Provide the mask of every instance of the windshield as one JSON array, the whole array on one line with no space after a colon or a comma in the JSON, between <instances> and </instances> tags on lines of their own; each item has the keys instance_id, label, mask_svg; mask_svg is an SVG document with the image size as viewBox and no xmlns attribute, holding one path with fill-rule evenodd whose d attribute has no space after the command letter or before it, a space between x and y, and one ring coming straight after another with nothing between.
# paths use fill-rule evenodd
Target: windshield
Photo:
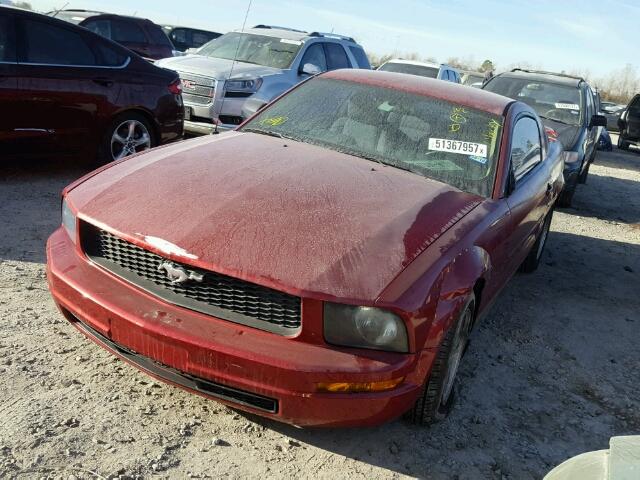
<instances>
[{"instance_id":1,"label":"windshield","mask_svg":"<svg viewBox=\"0 0 640 480\"><path fill-rule=\"evenodd\" d=\"M582 124L583 103L581 99L581 93L579 88L527 79L498 76L487 84L484 89L524 102L530 106L542 117L571 125L578 126Z\"/></svg>"},{"instance_id":2,"label":"windshield","mask_svg":"<svg viewBox=\"0 0 640 480\"><path fill-rule=\"evenodd\" d=\"M431 78L437 78L439 72L439 68L432 67L426 66L392 62L388 62L379 68L380 71L385 71L392 72L403 73L421 76Z\"/></svg>"},{"instance_id":3,"label":"windshield","mask_svg":"<svg viewBox=\"0 0 640 480\"><path fill-rule=\"evenodd\" d=\"M281 69L289 69L296 55L302 46L302 42L274 37L250 34L238 32L233 32L221 36L207 43L198 50L199 55L231 60L235 59L239 62L251 63Z\"/></svg>"},{"instance_id":4,"label":"windshield","mask_svg":"<svg viewBox=\"0 0 640 480\"><path fill-rule=\"evenodd\" d=\"M484 75L480 74L472 73L474 74L468 74L467 73L462 82L466 85L470 85L474 83L483 82L484 78Z\"/></svg>"},{"instance_id":5,"label":"windshield","mask_svg":"<svg viewBox=\"0 0 640 480\"><path fill-rule=\"evenodd\" d=\"M305 83L262 111L240 130L284 137L372 160L446 183L461 190L488 197L493 189L502 123L502 117L453 103L391 89L332 79L318 78Z\"/></svg>"}]
</instances>

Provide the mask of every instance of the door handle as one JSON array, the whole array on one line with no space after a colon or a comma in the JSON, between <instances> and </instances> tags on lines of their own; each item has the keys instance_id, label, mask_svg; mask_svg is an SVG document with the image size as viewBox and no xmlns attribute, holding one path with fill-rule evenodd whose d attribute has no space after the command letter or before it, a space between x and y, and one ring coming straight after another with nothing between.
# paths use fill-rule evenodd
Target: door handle
<instances>
[{"instance_id":1,"label":"door handle","mask_svg":"<svg viewBox=\"0 0 640 480\"><path fill-rule=\"evenodd\" d=\"M92 80L94 81L93 82L99 85L106 87L111 87L114 83L113 81L105 78L96 78Z\"/></svg>"}]
</instances>

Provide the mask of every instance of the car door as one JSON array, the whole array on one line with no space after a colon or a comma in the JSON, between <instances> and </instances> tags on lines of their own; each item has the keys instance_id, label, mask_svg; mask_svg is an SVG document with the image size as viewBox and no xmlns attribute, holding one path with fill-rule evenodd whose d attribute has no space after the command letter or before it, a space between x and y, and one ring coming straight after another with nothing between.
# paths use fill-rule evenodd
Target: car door
<instances>
[{"instance_id":1,"label":"car door","mask_svg":"<svg viewBox=\"0 0 640 480\"><path fill-rule=\"evenodd\" d=\"M93 139L97 118L104 110L106 104L111 104L117 96L117 88L109 75L109 69L98 66L100 60L85 32L79 27L24 15L17 23L18 45L18 89L20 93L20 107L15 119L16 127L20 128L27 140L22 145L26 153L39 154L73 154L84 152Z\"/></svg>"},{"instance_id":2,"label":"car door","mask_svg":"<svg viewBox=\"0 0 640 480\"><path fill-rule=\"evenodd\" d=\"M17 74L15 28L15 17L2 9L0 13L0 109L1 113L0 118L0 161L3 155L16 153L16 138L19 133L15 131L15 118L21 102L17 88Z\"/></svg>"},{"instance_id":3,"label":"car door","mask_svg":"<svg viewBox=\"0 0 640 480\"><path fill-rule=\"evenodd\" d=\"M636 95L630 103L626 113L626 118L627 128L625 133L628 138L634 141L640 140L640 95Z\"/></svg>"},{"instance_id":4,"label":"car door","mask_svg":"<svg viewBox=\"0 0 640 480\"><path fill-rule=\"evenodd\" d=\"M543 161L546 151L546 143L541 126L537 120L527 114L521 114L517 119L512 130L511 159L511 188L507 201L511 214L511 235L509 240L510 262L511 272L516 271L527 255L534 243L553 200L553 183L550 164Z\"/></svg>"}]
</instances>

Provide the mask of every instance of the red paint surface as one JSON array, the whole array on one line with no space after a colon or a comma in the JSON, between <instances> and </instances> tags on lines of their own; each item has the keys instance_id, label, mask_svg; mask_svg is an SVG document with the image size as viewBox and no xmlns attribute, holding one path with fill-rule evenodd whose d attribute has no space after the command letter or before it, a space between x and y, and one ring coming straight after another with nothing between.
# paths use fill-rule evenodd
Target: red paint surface
<instances>
[{"instance_id":1,"label":"red paint surface","mask_svg":"<svg viewBox=\"0 0 640 480\"><path fill-rule=\"evenodd\" d=\"M562 166L557 145L545 147L545 162L507 199L504 194L513 116L530 110L516 102L507 112L493 198L484 199L410 173L340 153L287 140L241 133L199 139L163 148L120 163L67 189L67 199L79 216L152 251L144 236L158 237L183 249L193 258L168 257L302 296L302 330L295 337L283 337L172 306L130 285L89 262L71 243L64 230L56 231L48 243L48 269L51 291L60 305L121 344L185 372L278 398L283 408L277 419L301 425L346 425L379 423L394 418L410 407L428 374L439 343L473 289L479 297L478 313L480 317L525 258L562 186ZM339 348L325 344L322 331L322 304L325 300L378 306L394 310L406 322L410 346L409 354ZM376 394L315 394L314 382L355 382L384 380L406 375L406 381L394 391ZM466 101L489 108L502 109L511 101L475 90ZM453 95L448 86L440 86L433 95ZM365 72L361 81L380 82ZM414 79L405 82L417 89ZM330 75L352 75L341 71Z\"/></svg>"}]
</instances>

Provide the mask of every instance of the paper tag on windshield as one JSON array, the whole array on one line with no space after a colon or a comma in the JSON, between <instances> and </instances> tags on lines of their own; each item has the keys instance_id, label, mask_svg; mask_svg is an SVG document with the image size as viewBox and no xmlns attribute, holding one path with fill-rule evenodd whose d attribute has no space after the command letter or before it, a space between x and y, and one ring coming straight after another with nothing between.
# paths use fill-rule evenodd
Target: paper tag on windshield
<instances>
[{"instance_id":1,"label":"paper tag on windshield","mask_svg":"<svg viewBox=\"0 0 640 480\"><path fill-rule=\"evenodd\" d=\"M575 104L565 103L555 103L555 108L558 109L576 110L580 109L579 105Z\"/></svg>"},{"instance_id":2,"label":"paper tag on windshield","mask_svg":"<svg viewBox=\"0 0 640 480\"><path fill-rule=\"evenodd\" d=\"M437 151L467 155L472 155L485 158L487 157L487 145L477 143L455 140L435 138L429 138L428 149L433 151Z\"/></svg>"},{"instance_id":3,"label":"paper tag on windshield","mask_svg":"<svg viewBox=\"0 0 640 480\"><path fill-rule=\"evenodd\" d=\"M300 41L285 39L281 39L280 42L283 43L295 45L299 45L298 46L302 44L302 42Z\"/></svg>"}]
</instances>

